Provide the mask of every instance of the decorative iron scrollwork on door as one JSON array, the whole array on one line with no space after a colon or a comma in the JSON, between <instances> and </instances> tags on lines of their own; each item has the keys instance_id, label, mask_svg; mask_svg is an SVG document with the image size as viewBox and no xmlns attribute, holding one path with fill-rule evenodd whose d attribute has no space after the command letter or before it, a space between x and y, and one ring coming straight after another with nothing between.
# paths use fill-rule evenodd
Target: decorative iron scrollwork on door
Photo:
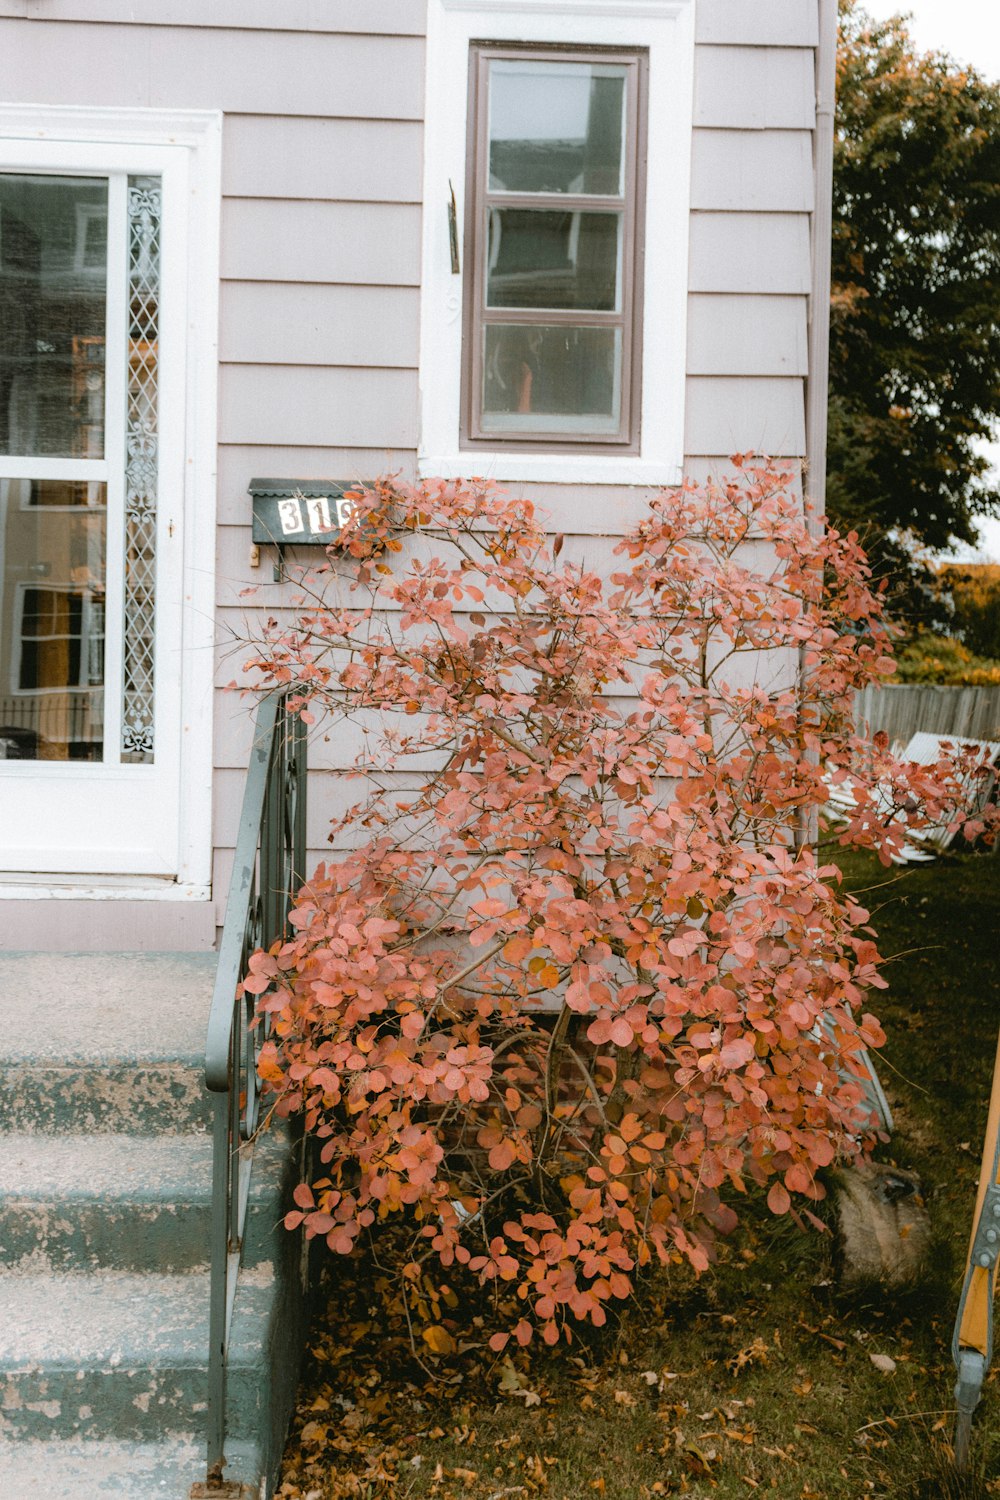
<instances>
[{"instance_id":1,"label":"decorative iron scrollwork on door","mask_svg":"<svg viewBox=\"0 0 1000 1500\"><path fill-rule=\"evenodd\" d=\"M160 269L162 198L160 178L134 175L128 181L128 262L129 334L126 413L126 466L123 661L122 761L151 763L154 757L155 619L156 543L158 475L158 388Z\"/></svg>"}]
</instances>

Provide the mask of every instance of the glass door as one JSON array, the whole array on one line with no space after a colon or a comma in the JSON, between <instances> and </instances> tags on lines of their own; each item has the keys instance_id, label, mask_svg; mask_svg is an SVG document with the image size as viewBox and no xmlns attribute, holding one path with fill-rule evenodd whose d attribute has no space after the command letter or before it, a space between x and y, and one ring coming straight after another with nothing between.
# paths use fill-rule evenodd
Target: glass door
<instances>
[{"instance_id":1,"label":"glass door","mask_svg":"<svg viewBox=\"0 0 1000 1500\"><path fill-rule=\"evenodd\" d=\"M161 556L167 541L161 506L164 393L162 376L163 184L161 176L117 171L95 174L36 171L0 171L0 763L4 808L0 870L63 873L171 875L176 872L178 695L160 637L165 629L179 648L177 561Z\"/></svg>"}]
</instances>

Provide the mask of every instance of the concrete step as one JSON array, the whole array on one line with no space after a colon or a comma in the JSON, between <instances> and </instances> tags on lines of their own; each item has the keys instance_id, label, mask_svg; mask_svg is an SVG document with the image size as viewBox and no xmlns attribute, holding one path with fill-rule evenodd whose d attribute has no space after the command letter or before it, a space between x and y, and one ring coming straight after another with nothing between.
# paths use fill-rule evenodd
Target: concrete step
<instances>
[{"instance_id":1,"label":"concrete step","mask_svg":"<svg viewBox=\"0 0 1000 1500\"><path fill-rule=\"evenodd\" d=\"M0 1129L56 1132L69 1128L87 1132L138 1129L148 1132L207 1127L211 1107L202 1080L205 1033L215 972L215 954L0 954Z\"/></svg>"},{"instance_id":2,"label":"concrete step","mask_svg":"<svg viewBox=\"0 0 1000 1500\"><path fill-rule=\"evenodd\" d=\"M195 1056L178 1062L143 1062L121 1059L87 1064L84 1072L78 1064L59 1066L28 1060L13 1062L0 1059L0 1132L33 1130L55 1134L68 1130L92 1133L125 1131L131 1126L149 1131L160 1129L171 1132L188 1129L205 1132L210 1128L211 1101L204 1088L204 1058Z\"/></svg>"},{"instance_id":3,"label":"concrete step","mask_svg":"<svg viewBox=\"0 0 1000 1500\"><path fill-rule=\"evenodd\" d=\"M209 1282L207 1274L161 1275L103 1272L58 1275L6 1274L0 1277L0 1440L104 1439L149 1442L203 1425L206 1410ZM227 1403L232 1438L262 1442L268 1425L269 1356L272 1342L283 1334L275 1279L269 1267L243 1272L239 1284L230 1340Z\"/></svg>"},{"instance_id":4,"label":"concrete step","mask_svg":"<svg viewBox=\"0 0 1000 1500\"><path fill-rule=\"evenodd\" d=\"M210 1254L212 1143L208 1135L37 1135L12 1132L0 1141L0 1267L34 1272L109 1269L174 1273L207 1266ZM254 1152L243 1261L249 1267L276 1260L285 1250L286 1231L282 1228L283 1191L290 1160L286 1136L277 1131L264 1134Z\"/></svg>"},{"instance_id":5,"label":"concrete step","mask_svg":"<svg viewBox=\"0 0 1000 1500\"><path fill-rule=\"evenodd\" d=\"M159 1493L186 1500L191 1484L205 1477L212 1151L209 1127L212 1103L203 1087L204 1045L215 971L214 954L0 955L0 1267L0 1500L32 1500L43 1494L66 1500L148 1500ZM247 1482L246 1500L265 1500L272 1493L290 1413L304 1321L300 1246L280 1225L293 1161L287 1133L274 1129L255 1144L243 1265L236 1295L227 1362L227 1478Z\"/></svg>"},{"instance_id":6,"label":"concrete step","mask_svg":"<svg viewBox=\"0 0 1000 1500\"><path fill-rule=\"evenodd\" d=\"M192 1484L205 1480L205 1445L200 1435L182 1434L154 1443L107 1441L29 1441L0 1444L0 1491L6 1500L42 1500L43 1496L57 1500L106 1500L186 1500ZM247 1483L247 1494L257 1500L262 1469L259 1451L250 1443L235 1443L229 1446L226 1478Z\"/></svg>"}]
</instances>

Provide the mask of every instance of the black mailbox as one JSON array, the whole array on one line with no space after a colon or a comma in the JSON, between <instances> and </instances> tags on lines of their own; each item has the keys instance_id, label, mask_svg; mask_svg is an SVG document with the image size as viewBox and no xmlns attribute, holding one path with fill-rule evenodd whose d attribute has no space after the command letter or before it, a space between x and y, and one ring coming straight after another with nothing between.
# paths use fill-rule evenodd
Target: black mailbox
<instances>
[{"instance_id":1,"label":"black mailbox","mask_svg":"<svg viewBox=\"0 0 1000 1500\"><path fill-rule=\"evenodd\" d=\"M337 481L254 478L249 485L253 508L253 542L280 545L315 545L328 546L338 540L338 536L352 513L353 505L347 494L360 488L359 481Z\"/></svg>"}]
</instances>

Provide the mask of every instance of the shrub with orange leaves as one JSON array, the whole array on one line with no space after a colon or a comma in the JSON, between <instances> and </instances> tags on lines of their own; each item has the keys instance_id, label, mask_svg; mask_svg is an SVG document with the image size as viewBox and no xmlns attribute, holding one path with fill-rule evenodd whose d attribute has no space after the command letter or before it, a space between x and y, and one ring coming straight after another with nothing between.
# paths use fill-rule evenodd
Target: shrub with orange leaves
<instances>
[{"instance_id":1,"label":"shrub with orange leaves","mask_svg":"<svg viewBox=\"0 0 1000 1500\"><path fill-rule=\"evenodd\" d=\"M863 1050L884 1040L864 1001L882 981L866 912L840 889L836 867L819 864L808 834L834 783L851 775L857 801L840 840L890 851L925 818L960 817L958 784L856 742L849 719L855 688L892 671L888 634L858 541L807 523L785 475L740 458L733 483L662 493L618 547L617 571L604 578L548 539L530 504L480 483L382 484L359 497L354 530L291 628L272 621L253 664L261 686L287 685L307 723L363 723L365 795L333 825L332 841L349 852L315 873L298 897L291 940L255 955L245 982L267 1031L259 1066L279 1116L301 1115L320 1157L286 1221L346 1255L389 1219L413 1228L399 1269L432 1350L451 1350L462 1319L447 1299L427 1313L421 1289L433 1264L496 1287L496 1307L516 1312L489 1342L569 1339L575 1320L604 1323L608 1304L629 1296L638 1270L656 1261L708 1266L715 1234L735 1226L734 1202L756 1183L779 1216L822 1197L821 1169L866 1150L876 1128L865 1100Z\"/></svg>"}]
</instances>

